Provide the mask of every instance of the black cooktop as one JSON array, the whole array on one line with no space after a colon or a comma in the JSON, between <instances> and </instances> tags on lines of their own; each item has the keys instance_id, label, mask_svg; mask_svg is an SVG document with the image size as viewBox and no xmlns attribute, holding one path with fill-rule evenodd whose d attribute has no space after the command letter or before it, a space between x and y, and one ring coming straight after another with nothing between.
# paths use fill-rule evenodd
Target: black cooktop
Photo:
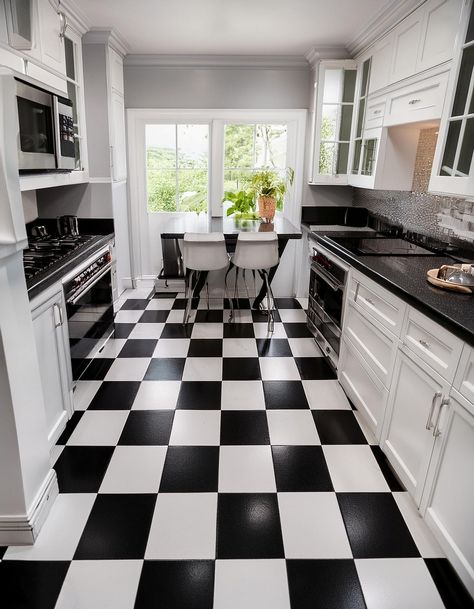
<instances>
[{"instance_id":1,"label":"black cooktop","mask_svg":"<svg viewBox=\"0 0 474 609\"><path fill-rule=\"evenodd\" d=\"M434 256L438 254L423 247L402 238L395 238L380 236L359 238L357 237L338 237L334 236L329 238L337 244L356 255L391 256Z\"/></svg>"}]
</instances>

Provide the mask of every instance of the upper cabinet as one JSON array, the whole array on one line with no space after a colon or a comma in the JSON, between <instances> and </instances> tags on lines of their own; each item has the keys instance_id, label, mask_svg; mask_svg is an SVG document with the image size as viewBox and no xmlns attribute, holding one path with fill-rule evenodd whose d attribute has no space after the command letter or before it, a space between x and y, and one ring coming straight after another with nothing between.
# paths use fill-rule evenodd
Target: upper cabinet
<instances>
[{"instance_id":1,"label":"upper cabinet","mask_svg":"<svg viewBox=\"0 0 474 609\"><path fill-rule=\"evenodd\" d=\"M66 27L66 16L58 7L53 5L49 0L38 0L38 12L41 61L44 66L64 75L66 71L65 59L64 38Z\"/></svg>"},{"instance_id":2,"label":"upper cabinet","mask_svg":"<svg viewBox=\"0 0 474 609\"><path fill-rule=\"evenodd\" d=\"M0 13L5 12L0 21L0 32L1 40L7 42L12 48L20 50L30 50L33 46L33 9L31 0L5 0L2 7L0 9Z\"/></svg>"},{"instance_id":3,"label":"upper cabinet","mask_svg":"<svg viewBox=\"0 0 474 609\"><path fill-rule=\"evenodd\" d=\"M399 81L416 73L418 50L420 43L422 28L422 7L421 7L402 21L395 29L392 39L393 49L393 57L390 81L392 83Z\"/></svg>"},{"instance_id":4,"label":"upper cabinet","mask_svg":"<svg viewBox=\"0 0 474 609\"><path fill-rule=\"evenodd\" d=\"M430 191L449 195L474 196L474 162L473 158L474 146L474 8L472 2L466 4L463 22L465 23L460 40L457 60L451 75L449 90L452 94L446 105L442 119L429 187Z\"/></svg>"}]
</instances>

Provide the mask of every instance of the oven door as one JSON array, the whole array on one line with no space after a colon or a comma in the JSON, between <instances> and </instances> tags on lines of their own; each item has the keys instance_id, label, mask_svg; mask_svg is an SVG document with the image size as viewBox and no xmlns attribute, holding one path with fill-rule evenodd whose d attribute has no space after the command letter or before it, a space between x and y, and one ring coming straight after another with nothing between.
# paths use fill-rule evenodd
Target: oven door
<instances>
[{"instance_id":1,"label":"oven door","mask_svg":"<svg viewBox=\"0 0 474 609\"><path fill-rule=\"evenodd\" d=\"M67 313L73 376L73 380L78 380L90 363L93 356L112 333L114 328L113 324L114 318L112 290L112 267L109 266L81 292L73 297L65 300ZM68 283L65 287L66 295L68 290Z\"/></svg>"},{"instance_id":2,"label":"oven door","mask_svg":"<svg viewBox=\"0 0 474 609\"><path fill-rule=\"evenodd\" d=\"M51 170L56 169L55 145L55 132L53 110L53 95L25 83L17 81L17 99L19 130L18 157L19 161L19 170L25 172Z\"/></svg>"}]
</instances>

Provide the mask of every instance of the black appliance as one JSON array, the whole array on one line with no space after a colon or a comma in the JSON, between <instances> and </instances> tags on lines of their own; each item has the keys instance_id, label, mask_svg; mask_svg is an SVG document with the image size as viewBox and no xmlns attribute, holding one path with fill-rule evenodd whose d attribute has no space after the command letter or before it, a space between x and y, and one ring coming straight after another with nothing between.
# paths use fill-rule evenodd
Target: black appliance
<instances>
[{"instance_id":1,"label":"black appliance","mask_svg":"<svg viewBox=\"0 0 474 609\"><path fill-rule=\"evenodd\" d=\"M331 236L330 240L352 253L357 255L392 256L432 256L439 255L417 244L402 238L398 238L386 237L381 235L372 237L341 237Z\"/></svg>"}]
</instances>

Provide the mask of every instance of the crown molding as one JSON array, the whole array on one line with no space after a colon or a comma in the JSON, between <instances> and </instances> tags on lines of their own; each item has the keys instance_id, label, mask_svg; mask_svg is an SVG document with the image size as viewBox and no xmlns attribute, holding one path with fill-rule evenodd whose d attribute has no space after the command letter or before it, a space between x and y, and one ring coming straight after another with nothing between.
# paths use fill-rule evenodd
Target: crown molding
<instances>
[{"instance_id":1,"label":"crown molding","mask_svg":"<svg viewBox=\"0 0 474 609\"><path fill-rule=\"evenodd\" d=\"M321 60L332 59L349 59L352 57L345 46L336 45L322 45L313 47L306 53L305 58L314 69Z\"/></svg>"},{"instance_id":2,"label":"crown molding","mask_svg":"<svg viewBox=\"0 0 474 609\"><path fill-rule=\"evenodd\" d=\"M86 44L108 44L123 57L127 54L129 47L126 41L116 30L108 28L91 27L83 37L83 42Z\"/></svg>"},{"instance_id":3,"label":"crown molding","mask_svg":"<svg viewBox=\"0 0 474 609\"><path fill-rule=\"evenodd\" d=\"M309 66L307 60L302 56L267 56L233 55L175 55L153 54L128 54L124 61L124 65L129 66L150 66L168 68L201 68L210 69L230 68L279 69L293 69L308 70Z\"/></svg>"},{"instance_id":4,"label":"crown molding","mask_svg":"<svg viewBox=\"0 0 474 609\"><path fill-rule=\"evenodd\" d=\"M81 36L87 32L91 26L88 18L87 17L73 0L61 0L58 4L58 9L63 9L67 17L68 25L77 33Z\"/></svg>"},{"instance_id":5,"label":"crown molding","mask_svg":"<svg viewBox=\"0 0 474 609\"><path fill-rule=\"evenodd\" d=\"M368 22L366 26L346 45L349 52L353 57L358 55L372 44L384 34L391 29L423 3L426 0L393 0L389 6L375 14L374 18Z\"/></svg>"}]
</instances>

